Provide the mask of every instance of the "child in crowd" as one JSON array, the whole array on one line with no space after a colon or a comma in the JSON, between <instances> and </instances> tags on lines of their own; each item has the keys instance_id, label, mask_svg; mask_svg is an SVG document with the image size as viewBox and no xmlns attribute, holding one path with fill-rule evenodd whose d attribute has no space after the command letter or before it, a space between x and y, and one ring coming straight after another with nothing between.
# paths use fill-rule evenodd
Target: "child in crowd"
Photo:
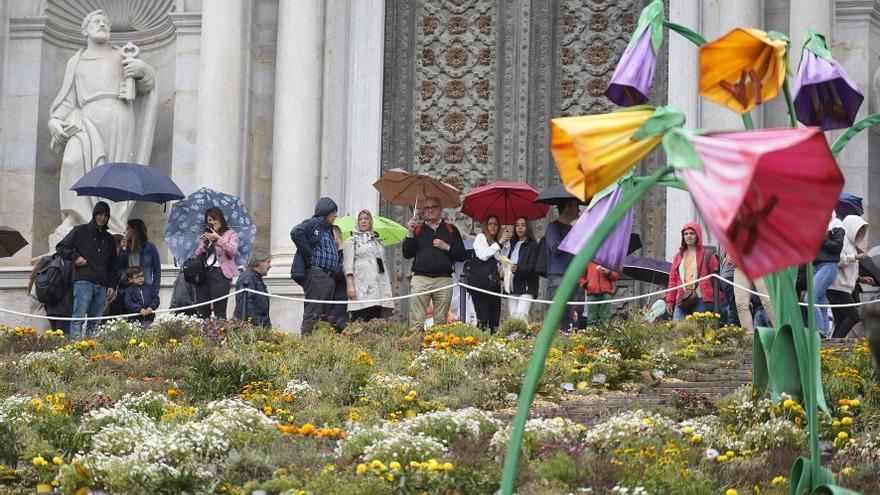
<instances>
[{"instance_id":1,"label":"child in crowd","mask_svg":"<svg viewBox=\"0 0 880 495\"><path fill-rule=\"evenodd\" d=\"M598 264L590 262L585 272L579 281L579 285L586 290L586 301L603 301L611 299L614 291L613 283L620 279L620 274ZM601 304L589 305L586 309L588 326L594 327L611 319L612 313L612 308L611 304Z\"/></svg>"},{"instance_id":2,"label":"child in crowd","mask_svg":"<svg viewBox=\"0 0 880 495\"><path fill-rule=\"evenodd\" d=\"M347 284L345 278L343 264L343 238L341 229L338 225L333 225L332 230L338 253L338 269L333 272L333 278L335 282L334 300L341 301L348 301ZM331 306L330 322L337 332L341 333L347 326L349 319L347 304L335 304Z\"/></svg>"},{"instance_id":3,"label":"child in crowd","mask_svg":"<svg viewBox=\"0 0 880 495\"><path fill-rule=\"evenodd\" d=\"M134 265L127 270L128 281L129 285L125 290L125 295L124 299L125 309L128 313L140 313L135 319L142 322L143 326L146 327L152 322L155 316L154 311L159 306L159 295L149 286L145 286L145 277L142 268Z\"/></svg>"}]
</instances>

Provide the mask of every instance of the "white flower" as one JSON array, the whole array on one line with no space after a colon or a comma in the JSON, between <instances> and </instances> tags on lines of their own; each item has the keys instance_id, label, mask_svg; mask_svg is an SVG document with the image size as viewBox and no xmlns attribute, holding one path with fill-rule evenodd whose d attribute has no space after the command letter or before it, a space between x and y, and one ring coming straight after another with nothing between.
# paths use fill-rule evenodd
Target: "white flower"
<instances>
[{"instance_id":1,"label":"white flower","mask_svg":"<svg viewBox=\"0 0 880 495\"><path fill-rule=\"evenodd\" d=\"M712 448L708 448L710 449L706 449L705 456L706 460L713 460L719 456L719 452Z\"/></svg>"}]
</instances>

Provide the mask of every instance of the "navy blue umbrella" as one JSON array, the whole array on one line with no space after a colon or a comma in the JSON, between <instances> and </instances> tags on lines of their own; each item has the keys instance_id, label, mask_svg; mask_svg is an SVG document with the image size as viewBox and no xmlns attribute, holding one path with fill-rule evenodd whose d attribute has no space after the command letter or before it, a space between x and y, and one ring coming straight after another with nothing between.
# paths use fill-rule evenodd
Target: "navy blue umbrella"
<instances>
[{"instance_id":1,"label":"navy blue umbrella","mask_svg":"<svg viewBox=\"0 0 880 495\"><path fill-rule=\"evenodd\" d=\"M842 219L849 215L853 215L860 216L864 214L864 209L862 205L862 198L853 195L849 193L842 193L839 197L839 201L835 209L835 213L838 218Z\"/></svg>"},{"instance_id":2,"label":"navy blue umbrella","mask_svg":"<svg viewBox=\"0 0 880 495\"><path fill-rule=\"evenodd\" d=\"M174 182L161 170L155 167L129 163L109 163L94 168L77 181L70 189L76 192L78 196L92 196L104 198L114 201L143 201L157 203L183 199L184 195Z\"/></svg>"}]
</instances>

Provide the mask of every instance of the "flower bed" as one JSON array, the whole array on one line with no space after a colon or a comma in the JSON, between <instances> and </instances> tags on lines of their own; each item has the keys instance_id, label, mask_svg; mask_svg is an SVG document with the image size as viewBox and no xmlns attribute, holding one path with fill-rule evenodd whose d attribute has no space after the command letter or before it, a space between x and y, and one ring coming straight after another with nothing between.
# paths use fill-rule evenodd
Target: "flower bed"
<instances>
[{"instance_id":1,"label":"flower bed","mask_svg":"<svg viewBox=\"0 0 880 495\"><path fill-rule=\"evenodd\" d=\"M122 322L107 323L92 340L69 342L57 334L0 327L0 365L4 376L0 405L0 493L31 493L38 482L52 483L64 493L84 493L86 488L102 488L111 493L249 493L258 488L273 494L491 493L497 490L510 427L492 412L514 406L533 344L534 325L511 321L495 337L463 324L436 326L421 334L409 334L405 326L387 322L352 325L342 337L324 328L303 339L238 322L203 324L191 317L162 317L148 330ZM789 397L776 404L745 386L732 395L715 400L682 400L667 409L627 411L589 428L562 418L534 418L527 424L518 493L724 493L728 488L745 492L786 493L791 460L806 450L805 417L802 407ZM653 326L634 320L613 323L610 327L556 337L540 387L541 401L556 401L614 390L631 390L735 360L751 352L749 340L738 327L715 328L715 314L701 314L681 323ZM843 485L871 493L880 459L880 409L866 348L862 343L852 352L824 351L825 384L834 417L822 418L822 431L833 454L831 466Z\"/></svg>"}]
</instances>

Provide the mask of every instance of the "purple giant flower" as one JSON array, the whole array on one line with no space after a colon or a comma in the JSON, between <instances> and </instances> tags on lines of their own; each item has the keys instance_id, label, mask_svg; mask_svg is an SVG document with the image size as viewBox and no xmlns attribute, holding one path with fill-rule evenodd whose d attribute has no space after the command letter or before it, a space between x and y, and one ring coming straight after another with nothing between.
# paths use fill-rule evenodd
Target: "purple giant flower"
<instances>
[{"instance_id":1,"label":"purple giant flower","mask_svg":"<svg viewBox=\"0 0 880 495\"><path fill-rule=\"evenodd\" d=\"M560 244L559 249L573 254L577 254L599 225L622 197L622 188L616 185L614 190L597 201L581 216ZM623 267L623 262L628 250L633 221L633 211L631 207L622 220L615 228L602 245L592 261L613 271L620 272Z\"/></svg>"},{"instance_id":2,"label":"purple giant flower","mask_svg":"<svg viewBox=\"0 0 880 495\"><path fill-rule=\"evenodd\" d=\"M851 127L864 97L838 61L834 59L822 35L810 30L804 46L802 57L793 88L793 95L795 111L798 120L806 126L817 126L827 130Z\"/></svg>"},{"instance_id":3,"label":"purple giant flower","mask_svg":"<svg viewBox=\"0 0 880 495\"><path fill-rule=\"evenodd\" d=\"M648 103L648 97L655 72L657 60L657 53L662 42L664 13L662 0L655 0L642 10L638 24L626 49L619 61L605 94L615 104L625 107Z\"/></svg>"}]
</instances>

